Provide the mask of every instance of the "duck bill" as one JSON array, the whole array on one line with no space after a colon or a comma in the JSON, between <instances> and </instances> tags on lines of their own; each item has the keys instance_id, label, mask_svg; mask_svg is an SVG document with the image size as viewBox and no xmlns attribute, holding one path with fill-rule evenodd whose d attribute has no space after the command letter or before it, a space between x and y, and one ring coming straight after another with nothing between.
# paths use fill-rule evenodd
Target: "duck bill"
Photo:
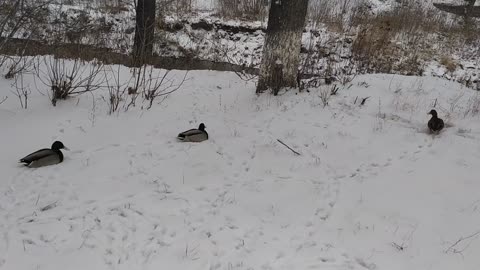
<instances>
[{"instance_id":1,"label":"duck bill","mask_svg":"<svg viewBox=\"0 0 480 270\"><path fill-rule=\"evenodd\" d=\"M69 151L71 150L69 148L64 146L63 149Z\"/></svg>"}]
</instances>

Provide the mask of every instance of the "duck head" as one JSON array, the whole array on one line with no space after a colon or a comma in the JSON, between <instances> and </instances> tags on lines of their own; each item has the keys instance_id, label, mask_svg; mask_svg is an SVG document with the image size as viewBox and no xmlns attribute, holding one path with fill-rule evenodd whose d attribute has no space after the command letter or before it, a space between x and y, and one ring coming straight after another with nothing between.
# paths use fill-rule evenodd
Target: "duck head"
<instances>
[{"instance_id":1,"label":"duck head","mask_svg":"<svg viewBox=\"0 0 480 270\"><path fill-rule=\"evenodd\" d=\"M70 150L66 147L65 147L63 143L59 141L56 141L52 144L51 149L54 150L59 150L61 149Z\"/></svg>"},{"instance_id":2,"label":"duck head","mask_svg":"<svg viewBox=\"0 0 480 270\"><path fill-rule=\"evenodd\" d=\"M200 124L198 129L202 131L204 131L206 127L204 124L205 123L202 123Z\"/></svg>"},{"instance_id":3,"label":"duck head","mask_svg":"<svg viewBox=\"0 0 480 270\"><path fill-rule=\"evenodd\" d=\"M436 110L432 109L428 114L432 115L432 117L437 118L438 115L437 114Z\"/></svg>"}]
</instances>

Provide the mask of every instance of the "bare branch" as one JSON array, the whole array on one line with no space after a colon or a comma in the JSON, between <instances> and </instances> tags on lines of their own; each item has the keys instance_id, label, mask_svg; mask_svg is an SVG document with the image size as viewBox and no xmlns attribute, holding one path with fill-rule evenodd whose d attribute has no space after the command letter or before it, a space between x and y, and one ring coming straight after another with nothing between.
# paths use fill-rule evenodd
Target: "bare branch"
<instances>
[{"instance_id":1,"label":"bare branch","mask_svg":"<svg viewBox=\"0 0 480 270\"><path fill-rule=\"evenodd\" d=\"M39 69L39 78L42 83L50 88L52 105L56 105L57 100L62 99L67 99L68 97L94 91L104 86L106 78L100 75L104 69L104 65L101 63L84 63L77 59L73 60L73 65L69 67L67 60L63 59L48 57L44 57L44 63L46 66L46 71Z\"/></svg>"},{"instance_id":2,"label":"bare branch","mask_svg":"<svg viewBox=\"0 0 480 270\"><path fill-rule=\"evenodd\" d=\"M147 95L147 100L149 100L149 105L146 109L150 109L152 106L155 98L163 96L166 96L178 90L183 84L186 80L186 77L188 73L188 71L184 73L183 77L178 84L174 85L172 80L166 78L169 73L169 71L168 71L163 74L164 75L160 81L160 82L156 81L153 86L153 90L150 90L149 95L148 97ZM169 85L162 89L160 89L164 83L166 79L169 81Z\"/></svg>"},{"instance_id":3,"label":"bare branch","mask_svg":"<svg viewBox=\"0 0 480 270\"><path fill-rule=\"evenodd\" d=\"M108 102L109 106L109 114L111 114L117 111L119 107L120 103L124 98L123 98L127 90L127 86L131 80L131 77L128 82L124 84L120 83L120 67L119 65L115 71L113 68L110 68L110 73L112 76L111 80L106 76L108 75L105 70L106 83L109 94ZM109 81L114 81L111 85Z\"/></svg>"},{"instance_id":4,"label":"bare branch","mask_svg":"<svg viewBox=\"0 0 480 270\"><path fill-rule=\"evenodd\" d=\"M19 73L14 75L15 81L12 86L14 86L15 90L16 91L10 91L17 96L19 100L20 106L21 108L26 109L28 108L28 97L31 92L30 88L29 87L24 85L24 82L23 73Z\"/></svg>"}]
</instances>

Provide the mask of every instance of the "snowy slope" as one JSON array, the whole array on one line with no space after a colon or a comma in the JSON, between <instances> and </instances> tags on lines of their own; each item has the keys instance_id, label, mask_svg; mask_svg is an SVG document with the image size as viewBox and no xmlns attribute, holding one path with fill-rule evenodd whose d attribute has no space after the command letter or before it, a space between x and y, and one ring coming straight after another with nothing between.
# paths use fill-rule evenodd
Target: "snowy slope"
<instances>
[{"instance_id":1,"label":"snowy slope","mask_svg":"<svg viewBox=\"0 0 480 270\"><path fill-rule=\"evenodd\" d=\"M95 104L89 94L51 106L42 86L31 94L29 110L21 110L11 91L11 81L0 79L0 96L10 96L0 107L2 150L0 157L0 269L93 269L353 269L424 270L479 269L480 235L473 235L480 230L480 184L478 180L480 156L479 94L454 83L430 77L408 77L385 75L358 76L351 87L343 87L325 108L319 96L323 88L297 94L292 91L277 97L268 95L254 96L254 82L244 82L231 73L193 71L183 88L147 112L136 109L108 117L102 91L95 94ZM56 138L62 140L70 149L63 164L37 169L29 169L16 164L19 158L39 148L49 146ZM211 140L198 144L176 142L175 137L178 132L197 126L201 121L205 123ZM448 122L448 128L437 137L426 133L427 112L436 100L438 113ZM302 154L298 157L275 140L280 139ZM359 106L360 98L369 97L364 106ZM27 78L34 90L34 81Z\"/></svg>"}]
</instances>

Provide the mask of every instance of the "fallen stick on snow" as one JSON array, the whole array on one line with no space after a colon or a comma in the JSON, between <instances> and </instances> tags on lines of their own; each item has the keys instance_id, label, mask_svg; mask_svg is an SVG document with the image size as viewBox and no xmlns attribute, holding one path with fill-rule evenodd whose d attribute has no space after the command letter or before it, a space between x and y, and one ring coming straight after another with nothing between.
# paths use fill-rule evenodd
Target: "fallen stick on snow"
<instances>
[{"instance_id":1,"label":"fallen stick on snow","mask_svg":"<svg viewBox=\"0 0 480 270\"><path fill-rule=\"evenodd\" d=\"M470 244L470 243L466 245L463 249L459 250L458 251L455 247L460 243L465 240L466 240L470 239L475 238L479 235L480 235L480 231L476 231L478 232L472 234L468 236L463 237L463 236L458 239L458 240L445 250L445 253L448 253L449 251L453 251L453 253L462 253Z\"/></svg>"},{"instance_id":2,"label":"fallen stick on snow","mask_svg":"<svg viewBox=\"0 0 480 270\"><path fill-rule=\"evenodd\" d=\"M54 202L41 208L40 207L40 211L45 212L43 211L47 211L57 206L57 204L56 206L57 202L58 201Z\"/></svg>"},{"instance_id":3,"label":"fallen stick on snow","mask_svg":"<svg viewBox=\"0 0 480 270\"><path fill-rule=\"evenodd\" d=\"M364 98L363 98L360 104L360 106L365 105L365 102L371 97L366 97Z\"/></svg>"},{"instance_id":4,"label":"fallen stick on snow","mask_svg":"<svg viewBox=\"0 0 480 270\"><path fill-rule=\"evenodd\" d=\"M301 155L300 153L294 150L279 139L277 139L277 141L286 147L290 150L295 154L297 155Z\"/></svg>"}]
</instances>

